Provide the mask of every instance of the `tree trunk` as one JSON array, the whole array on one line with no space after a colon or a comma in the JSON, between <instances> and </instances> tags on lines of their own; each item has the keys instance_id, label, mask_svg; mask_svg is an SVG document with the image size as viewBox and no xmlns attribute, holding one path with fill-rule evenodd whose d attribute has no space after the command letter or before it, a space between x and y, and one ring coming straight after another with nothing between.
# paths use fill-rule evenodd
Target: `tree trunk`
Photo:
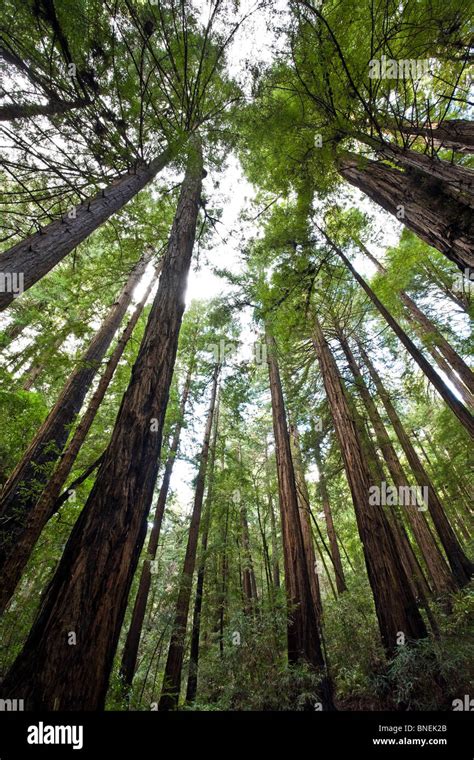
<instances>
[{"instance_id":1,"label":"tree trunk","mask_svg":"<svg viewBox=\"0 0 474 760\"><path fill-rule=\"evenodd\" d=\"M472 211L469 207L444 193L440 182L413 172L399 170L378 162L365 159L354 154L346 153L339 161L339 171L348 182L357 187L376 203L401 221L427 243L436 248L459 267L462 272L467 268L474 268L474 221Z\"/></svg>"},{"instance_id":2,"label":"tree trunk","mask_svg":"<svg viewBox=\"0 0 474 760\"><path fill-rule=\"evenodd\" d=\"M339 594L343 593L347 588L335 529L330 504L329 493L327 487L326 478L323 465L319 442L316 442L314 449L314 456L319 474L319 487L331 552L331 561L334 568L336 583L336 587Z\"/></svg>"},{"instance_id":3,"label":"tree trunk","mask_svg":"<svg viewBox=\"0 0 474 760\"><path fill-rule=\"evenodd\" d=\"M472 403L472 395L465 395L464 383L470 394L474 394L474 374L462 358L444 337L436 326L404 291L399 290L398 292L408 312L408 316L414 325L420 328L419 332L420 338L442 370L449 375L450 379L466 401ZM366 257L376 266L379 273L385 274L387 270L372 254L359 238L353 238ZM434 345L440 354L458 375L462 382L455 376L446 371L446 366L441 362L438 353L432 349Z\"/></svg>"},{"instance_id":4,"label":"tree trunk","mask_svg":"<svg viewBox=\"0 0 474 760\"><path fill-rule=\"evenodd\" d=\"M275 588L280 588L280 573L278 557L278 547L275 515L273 505L273 499L271 494L269 494L269 498L268 505L270 514L272 547L272 580Z\"/></svg>"},{"instance_id":5,"label":"tree trunk","mask_svg":"<svg viewBox=\"0 0 474 760\"><path fill-rule=\"evenodd\" d=\"M305 559L304 541L301 526L296 482L291 453L282 388L277 360L275 341L267 326L266 331L267 359L272 403L272 411L275 445L283 542L285 573L285 583L288 606L288 657L290 664L303 660L324 672L325 665L320 642L318 611L314 603L307 563ZM322 683L322 701L324 709L333 709L332 688L327 676Z\"/></svg>"},{"instance_id":6,"label":"tree trunk","mask_svg":"<svg viewBox=\"0 0 474 760\"><path fill-rule=\"evenodd\" d=\"M194 356L192 354L184 384L180 402L178 421L175 426L156 506L154 517L146 554L141 571L140 578L122 658L120 671L124 684L131 687L136 670L138 651L151 583L152 569L152 564L155 560L158 546L162 522L168 495L171 477L179 445L186 407L190 390L194 365Z\"/></svg>"},{"instance_id":7,"label":"tree trunk","mask_svg":"<svg viewBox=\"0 0 474 760\"><path fill-rule=\"evenodd\" d=\"M73 529L56 572L43 599L40 611L22 651L6 676L2 690L4 694L22 695L29 709L94 710L103 708L111 668L125 612L130 587L147 530L147 518L157 474L164 420L177 349L179 332L185 304L184 296L194 243L202 182L202 156L196 142L189 159L165 256L159 286L127 391L124 395L110 443L85 506ZM76 633L79 646L69 646L67 631Z\"/></svg>"},{"instance_id":8,"label":"tree trunk","mask_svg":"<svg viewBox=\"0 0 474 760\"><path fill-rule=\"evenodd\" d=\"M395 486L401 488L409 487L409 483L397 454L380 415L362 375L356 360L345 337L340 332L338 338L366 408L391 477ZM445 561L422 513L417 506L409 506L404 512L413 531L430 576L433 588L438 595L454 590L453 580ZM425 504L420 502L419 506L426 510Z\"/></svg>"},{"instance_id":9,"label":"tree trunk","mask_svg":"<svg viewBox=\"0 0 474 760\"><path fill-rule=\"evenodd\" d=\"M216 451L218 432L219 406L219 399L216 404L213 438L210 449L209 476L209 483L206 498L205 516L201 540L200 559L197 576L195 600L193 615L190 652L188 676L186 695L186 702L190 703L195 700L197 690L200 644L201 617L208 539L210 527Z\"/></svg>"},{"instance_id":10,"label":"tree trunk","mask_svg":"<svg viewBox=\"0 0 474 760\"><path fill-rule=\"evenodd\" d=\"M91 102L88 98L79 98L74 101L68 102L57 100L51 100L46 104L8 104L0 107L0 121L10 121L16 119L27 119L38 115L51 116L62 114L74 109L83 107Z\"/></svg>"},{"instance_id":11,"label":"tree trunk","mask_svg":"<svg viewBox=\"0 0 474 760\"><path fill-rule=\"evenodd\" d=\"M216 400L220 364L214 367L210 404L200 457L198 474L196 480L195 495L189 530L188 541L184 561L168 655L165 668L161 695L158 707L159 711L168 711L178 708L184 651L189 609L196 558L199 531L205 484L208 464L210 439Z\"/></svg>"},{"instance_id":12,"label":"tree trunk","mask_svg":"<svg viewBox=\"0 0 474 760\"><path fill-rule=\"evenodd\" d=\"M107 363L105 370L77 427L58 464L33 510L25 530L16 543L13 561L15 566L15 573L18 582L36 543L45 525L58 510L61 505L58 501L63 487L96 416L121 357L142 312L155 281L151 280L141 301L133 313ZM161 267L161 263L155 270L157 276Z\"/></svg>"},{"instance_id":13,"label":"tree trunk","mask_svg":"<svg viewBox=\"0 0 474 760\"><path fill-rule=\"evenodd\" d=\"M108 219L112 215L118 211L153 179L172 159L176 152L176 148L170 146L150 164L139 167L135 173L127 173L94 196L69 211L63 218L54 221L0 255L0 274L11 274L15 277L19 275L23 276L22 291L27 290L51 270L70 252ZM13 292L0 292L0 311L6 308L14 298Z\"/></svg>"},{"instance_id":14,"label":"tree trunk","mask_svg":"<svg viewBox=\"0 0 474 760\"><path fill-rule=\"evenodd\" d=\"M400 167L415 171L436 179L443 183L451 186L450 195L454 189L453 197L474 209L474 173L471 169L439 159L436 155L432 156L400 146L393 142L385 141L383 142L367 135L358 135L358 139L373 148L380 158L396 163Z\"/></svg>"},{"instance_id":15,"label":"tree trunk","mask_svg":"<svg viewBox=\"0 0 474 760\"><path fill-rule=\"evenodd\" d=\"M258 601L256 581L250 546L250 539L248 523L247 512L245 505L241 505L240 510L241 531L243 554L243 565L242 570L244 601L244 610L247 615L256 611L256 606Z\"/></svg>"},{"instance_id":16,"label":"tree trunk","mask_svg":"<svg viewBox=\"0 0 474 760\"><path fill-rule=\"evenodd\" d=\"M417 482L419 486L428 488L428 509L456 581L462 587L468 583L474 571L474 567L463 551L446 516L444 508L432 483L415 450L406 432L376 369L370 360L360 340L355 338L362 359L368 370L377 390L379 396L383 403L389 418Z\"/></svg>"},{"instance_id":17,"label":"tree trunk","mask_svg":"<svg viewBox=\"0 0 474 760\"><path fill-rule=\"evenodd\" d=\"M454 119L436 123L428 124L422 127L410 125L397 124L396 128L402 133L407 135L422 136L428 144L437 147L449 148L462 153L470 153L474 152L474 121L460 119L458 120Z\"/></svg>"},{"instance_id":18,"label":"tree trunk","mask_svg":"<svg viewBox=\"0 0 474 760\"><path fill-rule=\"evenodd\" d=\"M329 244L334 249L353 276L360 285L407 350L447 404L473 438L474 436L474 418L466 408L446 385L430 364L378 298L370 287L354 268L341 249L321 228L317 227L326 239Z\"/></svg>"},{"instance_id":19,"label":"tree trunk","mask_svg":"<svg viewBox=\"0 0 474 760\"><path fill-rule=\"evenodd\" d=\"M321 592L312 532L310 520L310 503L308 490L304 474L303 466L300 447L298 430L295 424L289 424L290 448L295 475L298 499L301 528L303 539L303 543L314 606L318 611L318 616L321 618L323 612L322 607Z\"/></svg>"},{"instance_id":20,"label":"tree trunk","mask_svg":"<svg viewBox=\"0 0 474 760\"><path fill-rule=\"evenodd\" d=\"M0 593L0 612L4 609L14 591L33 546L49 516L48 509L44 510L38 500L47 482L51 466L61 453L66 443L70 430L109 346L131 301L135 287L139 282L151 257L151 252L146 252L135 266L121 292L79 363L68 379L55 405L38 431L29 447L4 486L0 501L0 568L3 583Z\"/></svg>"},{"instance_id":21,"label":"tree trunk","mask_svg":"<svg viewBox=\"0 0 474 760\"><path fill-rule=\"evenodd\" d=\"M403 632L406 638L415 640L426 636L426 629L404 571L392 533L383 510L369 503L370 487L374 484L361 445L356 427L342 386L338 368L316 317L313 344L316 351L337 436L343 457L348 481L351 490L358 528L363 548L368 575L373 594L383 644L389 656L396 651L398 633Z\"/></svg>"}]
</instances>

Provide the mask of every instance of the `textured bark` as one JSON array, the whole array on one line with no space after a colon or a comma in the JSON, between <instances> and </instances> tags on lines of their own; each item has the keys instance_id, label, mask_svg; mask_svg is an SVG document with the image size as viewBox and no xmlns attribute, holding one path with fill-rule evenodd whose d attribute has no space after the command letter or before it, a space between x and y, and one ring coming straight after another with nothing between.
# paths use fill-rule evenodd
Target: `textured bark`
<instances>
[{"instance_id":1,"label":"textured bark","mask_svg":"<svg viewBox=\"0 0 474 760\"><path fill-rule=\"evenodd\" d=\"M450 195L474 209L474 173L471 169L439 159L436 155L432 156L400 146L392 142L382 142L374 138L363 136L362 141L374 148L379 157L395 163L402 168L411 169L436 179L443 183L450 185Z\"/></svg>"},{"instance_id":2,"label":"textured bark","mask_svg":"<svg viewBox=\"0 0 474 760\"><path fill-rule=\"evenodd\" d=\"M474 268L474 218L470 208L444 192L440 181L411 172L398 170L382 163L361 158L353 154L345 154L339 161L339 171L346 180L358 188L380 206L395 216L403 209L403 216L400 220L428 244L436 248L455 264L462 271L469 267Z\"/></svg>"},{"instance_id":3,"label":"textured bark","mask_svg":"<svg viewBox=\"0 0 474 760\"><path fill-rule=\"evenodd\" d=\"M401 520L398 510L385 506L381 506L395 543L396 549L413 595L417 602L428 608L427 598L431 592L423 571L414 553L404 526ZM380 483L388 480L384 462L374 444L370 427L367 420L361 416L341 377L341 384L348 401L361 444L373 481Z\"/></svg>"},{"instance_id":4,"label":"textured bark","mask_svg":"<svg viewBox=\"0 0 474 760\"><path fill-rule=\"evenodd\" d=\"M422 136L428 144L437 147L442 147L451 149L465 153L470 153L474 152L474 122L462 119L456 120L446 120L440 123L434 123L423 126L418 126L398 124L396 128L401 132L407 135Z\"/></svg>"},{"instance_id":5,"label":"textured bark","mask_svg":"<svg viewBox=\"0 0 474 760\"><path fill-rule=\"evenodd\" d=\"M268 506L270 515L271 529L272 553L272 580L275 588L280 588L280 573L278 557L278 546L276 528L275 512L274 511L272 494L269 495Z\"/></svg>"},{"instance_id":6,"label":"textured bark","mask_svg":"<svg viewBox=\"0 0 474 760\"><path fill-rule=\"evenodd\" d=\"M39 497L48 480L49 468L62 452L70 432L70 428L79 412L85 397L130 303L136 286L139 282L152 255L148 251L134 267L119 295L79 363L68 379L57 401L5 485L0 500L0 570L2 574L2 587L0 593L0 610L3 611L16 586L36 540L49 517L48 509L44 510Z\"/></svg>"},{"instance_id":7,"label":"textured bark","mask_svg":"<svg viewBox=\"0 0 474 760\"><path fill-rule=\"evenodd\" d=\"M347 588L335 529L330 504L329 494L326 481L326 477L319 444L318 441L314 448L314 456L319 474L319 487L329 541L330 547L330 557L334 569L336 582L336 587L339 594L343 593Z\"/></svg>"},{"instance_id":8,"label":"textured bark","mask_svg":"<svg viewBox=\"0 0 474 760\"><path fill-rule=\"evenodd\" d=\"M92 490L67 542L61 561L42 601L40 611L22 651L8 673L2 686L3 694L21 695L29 709L97 710L103 708L111 668L125 612L130 587L147 530L147 518L157 475L163 427L176 354L180 327L185 304L184 296L191 260L201 193L202 159L197 145L190 155L164 260L160 282L128 388L123 398L111 439ZM77 646L69 646L67 639L67 631L76 631Z\"/></svg>"},{"instance_id":9,"label":"textured bark","mask_svg":"<svg viewBox=\"0 0 474 760\"><path fill-rule=\"evenodd\" d=\"M316 351L336 433L343 457L346 473L352 496L360 538L362 543L369 580L372 590L382 641L387 653L392 654L396 650L398 633L403 632L408 640L426 637L426 629L418 609L397 551L397 547L383 509L369 503L369 495L373 480L361 446L358 433L341 381L336 363L316 318L313 342Z\"/></svg>"},{"instance_id":10,"label":"textured bark","mask_svg":"<svg viewBox=\"0 0 474 760\"><path fill-rule=\"evenodd\" d=\"M472 404L474 389L474 374L468 365L443 336L437 327L404 291L398 290L400 297L408 312L408 316L420 338L442 370L446 373L466 402ZM356 239L356 243L369 260L375 265L379 273L385 274L387 270L373 255L360 240ZM457 374L459 378L446 368L446 361ZM470 393L466 394L466 387Z\"/></svg>"},{"instance_id":11,"label":"textured bark","mask_svg":"<svg viewBox=\"0 0 474 760\"><path fill-rule=\"evenodd\" d=\"M217 399L216 406L213 437L210 449L208 488L206 496L205 515L201 539L200 558L197 576L195 599L193 615L190 652L186 699L187 703L195 701L197 689L200 646L201 616L204 587L208 540L212 514L212 504L216 450L218 431L219 403Z\"/></svg>"},{"instance_id":12,"label":"textured bark","mask_svg":"<svg viewBox=\"0 0 474 760\"><path fill-rule=\"evenodd\" d=\"M290 423L289 427L290 441L290 450L293 462L298 499L299 510L304 551L308 568L308 572L313 600L313 604L318 611L318 615L322 617L322 604L319 578L317 570L316 557L310 520L310 506L309 495L304 473L300 447L298 431L296 425Z\"/></svg>"},{"instance_id":13,"label":"textured bark","mask_svg":"<svg viewBox=\"0 0 474 760\"><path fill-rule=\"evenodd\" d=\"M357 362L345 337L340 332L338 338L345 355L375 432L378 442L388 468L393 484L398 488L404 488L410 485L397 454L373 399L362 375ZM454 590L455 585L447 565L431 532L423 514L416 506L408 506L404 511L416 539L429 574L433 590L439 594ZM425 508L424 502L418 505Z\"/></svg>"},{"instance_id":14,"label":"textured bark","mask_svg":"<svg viewBox=\"0 0 474 760\"><path fill-rule=\"evenodd\" d=\"M250 546L250 537L248 523L247 511L245 505L242 505L240 509L241 532L243 553L242 582L244 597L244 611L249 614L255 611L258 600L256 581Z\"/></svg>"},{"instance_id":15,"label":"textured bark","mask_svg":"<svg viewBox=\"0 0 474 760\"><path fill-rule=\"evenodd\" d=\"M125 174L99 193L75 207L74 214L70 212L61 219L53 221L43 229L27 238L0 255L0 273L23 274L23 289L27 290L53 268L69 253L112 215L118 211L154 178L172 159L176 151L175 147L169 147L150 164L139 167L135 173ZM13 294L8 292L0 292L0 311L6 308L14 298Z\"/></svg>"},{"instance_id":16,"label":"textured bark","mask_svg":"<svg viewBox=\"0 0 474 760\"><path fill-rule=\"evenodd\" d=\"M268 451L267 440L265 440L265 481L267 486L268 496L268 509L270 518L271 538L271 549L272 583L275 588L280 588L280 576L279 553L279 548L277 537L276 521L272 494L270 485L269 472Z\"/></svg>"},{"instance_id":17,"label":"textured bark","mask_svg":"<svg viewBox=\"0 0 474 760\"><path fill-rule=\"evenodd\" d=\"M158 546L162 522L166 505L172 473L178 450L185 412L190 390L194 365L194 355L192 355L189 365L180 401L178 421L175 426L161 484L154 515L153 524L147 548L147 552L142 566L137 594L135 600L130 624L126 639L121 662L121 674L124 684L131 686L136 671L137 657L151 583L152 569L151 563L155 560Z\"/></svg>"},{"instance_id":18,"label":"textured bark","mask_svg":"<svg viewBox=\"0 0 474 760\"><path fill-rule=\"evenodd\" d=\"M210 405L206 423L203 443L200 455L199 469L196 481L195 493L187 544L177 601L171 639L165 668L161 695L158 708L161 712L176 709L178 705L181 685L181 678L184 655L185 641L196 556L205 484L208 465L210 440L215 407L220 366L216 365L214 369Z\"/></svg>"},{"instance_id":19,"label":"textured bark","mask_svg":"<svg viewBox=\"0 0 474 760\"><path fill-rule=\"evenodd\" d=\"M474 437L474 418L469 411L446 385L424 356L382 303L370 287L354 268L339 246L322 230L318 227L330 245L339 256L354 278L360 285L385 320L435 388L472 437Z\"/></svg>"},{"instance_id":20,"label":"textured bark","mask_svg":"<svg viewBox=\"0 0 474 760\"><path fill-rule=\"evenodd\" d=\"M25 530L18 540L15 546L14 562L17 580L19 579L27 563L35 545L44 527L49 520L59 509L58 501L63 487L96 416L121 357L142 312L147 299L155 282L151 280L141 301L136 308L118 341L108 361L105 369L87 407L68 444L35 507L28 522Z\"/></svg>"},{"instance_id":21,"label":"textured bark","mask_svg":"<svg viewBox=\"0 0 474 760\"><path fill-rule=\"evenodd\" d=\"M305 559L304 541L301 525L296 481L291 454L284 401L277 359L275 341L267 326L266 331L267 359L272 403L272 411L279 493L285 573L285 584L288 606L288 622L287 626L288 646L288 657L290 664L302 660L323 671L325 666L321 646L319 627L318 610L314 603L307 563ZM326 677L323 682L322 702L325 709L333 709L331 685Z\"/></svg>"},{"instance_id":22,"label":"textured bark","mask_svg":"<svg viewBox=\"0 0 474 760\"><path fill-rule=\"evenodd\" d=\"M385 408L412 471L419 486L428 488L428 509L456 581L461 587L467 584L474 572L474 566L466 556L448 520L442 503L405 430L377 371L368 356L360 340L355 339L364 364L367 368Z\"/></svg>"},{"instance_id":23,"label":"textured bark","mask_svg":"<svg viewBox=\"0 0 474 760\"><path fill-rule=\"evenodd\" d=\"M79 98L74 101L68 102L57 100L51 100L46 104L8 104L0 107L0 121L10 121L16 119L25 119L40 115L45 116L52 116L62 114L74 109L83 107L89 103L89 99L83 98Z\"/></svg>"}]
</instances>

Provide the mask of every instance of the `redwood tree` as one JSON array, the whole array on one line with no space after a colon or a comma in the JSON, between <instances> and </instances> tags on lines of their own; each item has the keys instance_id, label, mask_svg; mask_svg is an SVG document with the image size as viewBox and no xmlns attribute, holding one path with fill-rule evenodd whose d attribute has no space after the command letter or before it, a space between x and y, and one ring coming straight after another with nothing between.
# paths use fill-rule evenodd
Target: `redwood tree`
<instances>
[{"instance_id":1,"label":"redwood tree","mask_svg":"<svg viewBox=\"0 0 474 760\"><path fill-rule=\"evenodd\" d=\"M112 436L90 495L68 541L58 567L42 601L40 609L23 649L13 664L2 685L3 695L22 695L28 707L38 709L95 710L103 707L111 668L125 612L128 594L146 533L147 519L157 474L163 427L184 307L184 294L192 256L201 191L203 169L200 145L196 142L192 145L164 260L160 282L128 388L123 399ZM72 647L68 642L68 632L75 635L77 644Z\"/></svg>"}]
</instances>

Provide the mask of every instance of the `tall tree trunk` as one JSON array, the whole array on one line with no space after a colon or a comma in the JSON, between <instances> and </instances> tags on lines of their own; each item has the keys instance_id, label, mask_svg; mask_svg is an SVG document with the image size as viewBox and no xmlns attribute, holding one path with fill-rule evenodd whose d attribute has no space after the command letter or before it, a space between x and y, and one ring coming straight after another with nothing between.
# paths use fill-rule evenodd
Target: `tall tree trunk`
<instances>
[{"instance_id":1,"label":"tall tree trunk","mask_svg":"<svg viewBox=\"0 0 474 760\"><path fill-rule=\"evenodd\" d=\"M319 474L319 487L331 552L331 560L335 574L337 592L340 594L347 590L347 588L335 529L330 504L329 494L326 481L325 469L324 469L319 442L317 441L314 448L314 456Z\"/></svg>"},{"instance_id":2,"label":"tall tree trunk","mask_svg":"<svg viewBox=\"0 0 474 760\"><path fill-rule=\"evenodd\" d=\"M79 364L69 377L57 401L5 485L0 500L0 570L2 574L2 587L0 593L0 611L3 611L15 588L33 545L31 541L35 541L48 519L48 512L39 507L38 500L47 482L51 466L61 453L66 443L70 430L109 346L131 301L135 287L140 282L152 253L147 251L133 269L127 281L104 321L81 359ZM31 534L26 538L25 533L33 525ZM23 544L20 549L18 542Z\"/></svg>"},{"instance_id":3,"label":"tall tree trunk","mask_svg":"<svg viewBox=\"0 0 474 760\"><path fill-rule=\"evenodd\" d=\"M322 652L319 630L318 610L314 603L307 563L305 557L304 542L300 519L296 480L292 460L285 408L276 351L276 343L267 326L266 331L267 358L272 404L272 411L279 492L285 572L285 583L288 605L288 657L290 664L303 660L324 672L325 664ZM333 709L332 690L329 680L326 676L322 684L322 704L325 709Z\"/></svg>"},{"instance_id":4,"label":"tall tree trunk","mask_svg":"<svg viewBox=\"0 0 474 760\"><path fill-rule=\"evenodd\" d=\"M176 709L179 701L186 632L194 571L195 567L199 531L205 484L208 465L210 440L215 407L220 366L216 364L213 374L211 398L200 457L198 474L196 480L195 494L187 544L179 590L170 644L164 674L162 690L159 705L159 711L165 711Z\"/></svg>"},{"instance_id":5,"label":"tall tree trunk","mask_svg":"<svg viewBox=\"0 0 474 760\"><path fill-rule=\"evenodd\" d=\"M280 573L278 555L278 547L275 514L273 504L273 499L271 494L269 494L268 506L270 515L272 548L272 577L274 588L280 588Z\"/></svg>"},{"instance_id":6,"label":"tall tree trunk","mask_svg":"<svg viewBox=\"0 0 474 760\"><path fill-rule=\"evenodd\" d=\"M16 119L28 119L38 115L51 116L62 114L74 109L83 107L91 102L88 98L79 98L75 100L68 102L60 100L51 100L45 104L31 103L33 104L15 104L15 103L4 105L0 107L0 121L10 121Z\"/></svg>"},{"instance_id":7,"label":"tall tree trunk","mask_svg":"<svg viewBox=\"0 0 474 760\"><path fill-rule=\"evenodd\" d=\"M474 437L474 418L466 408L446 385L430 364L378 298L370 287L354 268L339 246L322 230L318 227L331 247L335 250L356 281L357 281L388 324L397 336L402 344L410 354L438 392L469 433Z\"/></svg>"},{"instance_id":8,"label":"tall tree trunk","mask_svg":"<svg viewBox=\"0 0 474 760\"><path fill-rule=\"evenodd\" d=\"M53 221L43 229L15 245L0 255L0 273L4 275L9 273L16 277L22 275L23 281L22 287L25 291L43 277L69 253L107 220L112 215L118 211L153 179L173 158L178 148L170 146L149 164L139 167L135 173L127 173L94 196L69 211L63 218ZM15 297L12 292L0 292L0 311L6 308Z\"/></svg>"},{"instance_id":9,"label":"tall tree trunk","mask_svg":"<svg viewBox=\"0 0 474 760\"><path fill-rule=\"evenodd\" d=\"M446 120L440 123L433 123L422 126L418 126L407 124L397 124L396 127L402 133L407 135L422 136L428 144L437 147L443 147L464 153L469 153L474 152L474 122L462 119L454 119L450 120Z\"/></svg>"},{"instance_id":10,"label":"tall tree trunk","mask_svg":"<svg viewBox=\"0 0 474 760\"><path fill-rule=\"evenodd\" d=\"M42 602L41 609L23 649L7 675L1 689L4 694L21 694L29 709L95 710L103 707L111 668L125 612L130 587L147 530L147 518L157 474L164 420L177 349L179 332L185 304L184 296L193 250L203 174L200 148L197 142L192 145L165 256L158 289L129 385L122 402L111 439L92 490L67 543L61 560ZM69 646L66 631L76 632L79 646Z\"/></svg>"},{"instance_id":11,"label":"tall tree trunk","mask_svg":"<svg viewBox=\"0 0 474 760\"><path fill-rule=\"evenodd\" d=\"M402 171L376 161L369 160L354 154L347 153L339 160L339 172L348 182L357 187L376 203L401 221L427 243L436 248L459 267L461 271L474 266L474 223L472 211L469 207L444 193L440 182L409 171Z\"/></svg>"},{"instance_id":12,"label":"tall tree trunk","mask_svg":"<svg viewBox=\"0 0 474 760\"><path fill-rule=\"evenodd\" d=\"M290 423L289 427L290 443L290 450L294 468L298 499L301 527L305 555L308 568L308 572L314 604L319 616L322 617L322 604L319 577L317 570L316 557L310 520L310 503L308 490L304 474L298 431L296 425Z\"/></svg>"},{"instance_id":13,"label":"tall tree trunk","mask_svg":"<svg viewBox=\"0 0 474 760\"><path fill-rule=\"evenodd\" d=\"M409 319L417 329L420 338L442 370L446 373L464 399L472 404L472 395L466 395L463 385L474 395L474 374L462 358L444 337L436 326L404 291L398 290L399 295L407 310ZM378 273L384 274L388 271L373 255L359 238L353 238L366 257L376 266ZM450 364L452 368L459 376L462 382L455 376L446 371L446 366L440 360L439 353ZM433 350L434 346L438 349L439 354Z\"/></svg>"},{"instance_id":14,"label":"tall tree trunk","mask_svg":"<svg viewBox=\"0 0 474 760\"><path fill-rule=\"evenodd\" d=\"M432 483L416 452L410 439L397 413L377 371L368 356L360 340L355 338L362 360L367 368L404 452L410 467L419 486L428 488L428 509L456 581L461 587L467 584L474 572L474 566L466 556L458 541L446 515L444 508Z\"/></svg>"},{"instance_id":15,"label":"tall tree trunk","mask_svg":"<svg viewBox=\"0 0 474 760\"><path fill-rule=\"evenodd\" d=\"M229 517L229 507L227 507L225 524L223 534L222 545L221 568L221 577L222 581L219 596L217 629L219 633L219 647L221 658L224 653L224 631L226 618L228 583L229 568L228 549Z\"/></svg>"},{"instance_id":16,"label":"tall tree trunk","mask_svg":"<svg viewBox=\"0 0 474 760\"><path fill-rule=\"evenodd\" d=\"M242 539L243 559L242 575L243 579L244 605L244 611L248 614L256 611L256 606L258 601L256 581L254 567L251 554L250 543L250 538L247 513L246 507L243 503L240 508L241 534Z\"/></svg>"},{"instance_id":17,"label":"tall tree trunk","mask_svg":"<svg viewBox=\"0 0 474 760\"><path fill-rule=\"evenodd\" d=\"M426 629L404 571L391 530L383 510L369 503L370 488L373 483L347 399L345 395L336 363L323 334L319 321L315 318L313 344L316 351L337 436L343 457L348 481L351 490L358 528L363 548L369 580L372 590L383 645L390 655L396 650L398 632L403 632L406 638L415 640L426 636Z\"/></svg>"},{"instance_id":18,"label":"tall tree trunk","mask_svg":"<svg viewBox=\"0 0 474 760\"><path fill-rule=\"evenodd\" d=\"M451 186L450 193L462 203L474 209L474 172L468 168L440 159L436 155L430 156L424 153L414 151L407 147L402 147L391 141L382 141L371 136L358 134L358 139L373 148L376 153L382 158L395 163L400 167L415 171L436 179L443 183L443 189L446 184Z\"/></svg>"},{"instance_id":19,"label":"tall tree trunk","mask_svg":"<svg viewBox=\"0 0 474 760\"><path fill-rule=\"evenodd\" d=\"M280 588L279 546L277 538L276 520L273 502L273 497L270 484L268 454L268 449L267 438L265 441L265 479L268 495L268 507L270 518L272 557L272 580L274 588Z\"/></svg>"},{"instance_id":20,"label":"tall tree trunk","mask_svg":"<svg viewBox=\"0 0 474 760\"><path fill-rule=\"evenodd\" d=\"M123 651L120 671L124 685L131 687L136 670L138 652L152 578L152 563L155 561L163 518L167 500L172 473L178 450L186 407L190 391L195 358L193 353L189 363L180 401L178 421L175 426L156 506L154 517L146 554L141 570L139 584L133 608L132 615Z\"/></svg>"},{"instance_id":21,"label":"tall tree trunk","mask_svg":"<svg viewBox=\"0 0 474 760\"><path fill-rule=\"evenodd\" d=\"M418 560L415 555L398 511L382 506L388 526L392 534L400 560L412 592L415 599L428 609L427 597L430 595L431 591ZM366 459L373 482L386 482L387 478L385 467L372 439L372 432L367 420L361 416L341 377L341 383L352 413L356 429L359 433L362 449Z\"/></svg>"},{"instance_id":22,"label":"tall tree trunk","mask_svg":"<svg viewBox=\"0 0 474 760\"><path fill-rule=\"evenodd\" d=\"M186 695L186 702L190 703L195 700L197 689L200 646L201 616L204 587L208 540L211 521L211 517L216 451L218 432L219 408L219 400L217 400L216 406L213 437L210 449L208 488L206 497L205 514L201 539L200 558L197 576L195 599L193 614L188 676Z\"/></svg>"},{"instance_id":23,"label":"tall tree trunk","mask_svg":"<svg viewBox=\"0 0 474 760\"><path fill-rule=\"evenodd\" d=\"M16 542L14 555L11 560L13 564L12 570L17 583L30 557L34 547L45 525L59 508L58 501L63 487L96 416L121 357L141 314L155 282L151 280L141 301L137 306L118 341L108 361L104 372L77 427L58 464L33 510L30 515L25 529ZM161 262L155 270L157 276L161 267Z\"/></svg>"},{"instance_id":24,"label":"tall tree trunk","mask_svg":"<svg viewBox=\"0 0 474 760\"><path fill-rule=\"evenodd\" d=\"M347 340L340 331L338 338L366 408L391 477L396 487L406 489L409 485L406 475L374 401L371 396L358 365ZM439 594L454 590L454 583L448 567L434 539L423 515L415 505L409 506L404 512L412 529L431 578L433 589ZM426 510L424 503L420 502L418 506Z\"/></svg>"}]
</instances>

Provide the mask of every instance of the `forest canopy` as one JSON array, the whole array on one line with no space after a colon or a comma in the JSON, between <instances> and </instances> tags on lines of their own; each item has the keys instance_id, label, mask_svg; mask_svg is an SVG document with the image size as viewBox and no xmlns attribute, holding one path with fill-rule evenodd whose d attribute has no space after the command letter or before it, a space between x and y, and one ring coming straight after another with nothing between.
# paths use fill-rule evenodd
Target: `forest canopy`
<instances>
[{"instance_id":1,"label":"forest canopy","mask_svg":"<svg viewBox=\"0 0 474 760\"><path fill-rule=\"evenodd\" d=\"M34 0L4 0L0 14L0 379L0 702L22 701L29 711L254 711L461 710L472 686L473 573L471 448L474 431L474 384L471 331L474 266L474 127L470 89L473 55L471 6L461 0Z\"/></svg>"}]
</instances>

